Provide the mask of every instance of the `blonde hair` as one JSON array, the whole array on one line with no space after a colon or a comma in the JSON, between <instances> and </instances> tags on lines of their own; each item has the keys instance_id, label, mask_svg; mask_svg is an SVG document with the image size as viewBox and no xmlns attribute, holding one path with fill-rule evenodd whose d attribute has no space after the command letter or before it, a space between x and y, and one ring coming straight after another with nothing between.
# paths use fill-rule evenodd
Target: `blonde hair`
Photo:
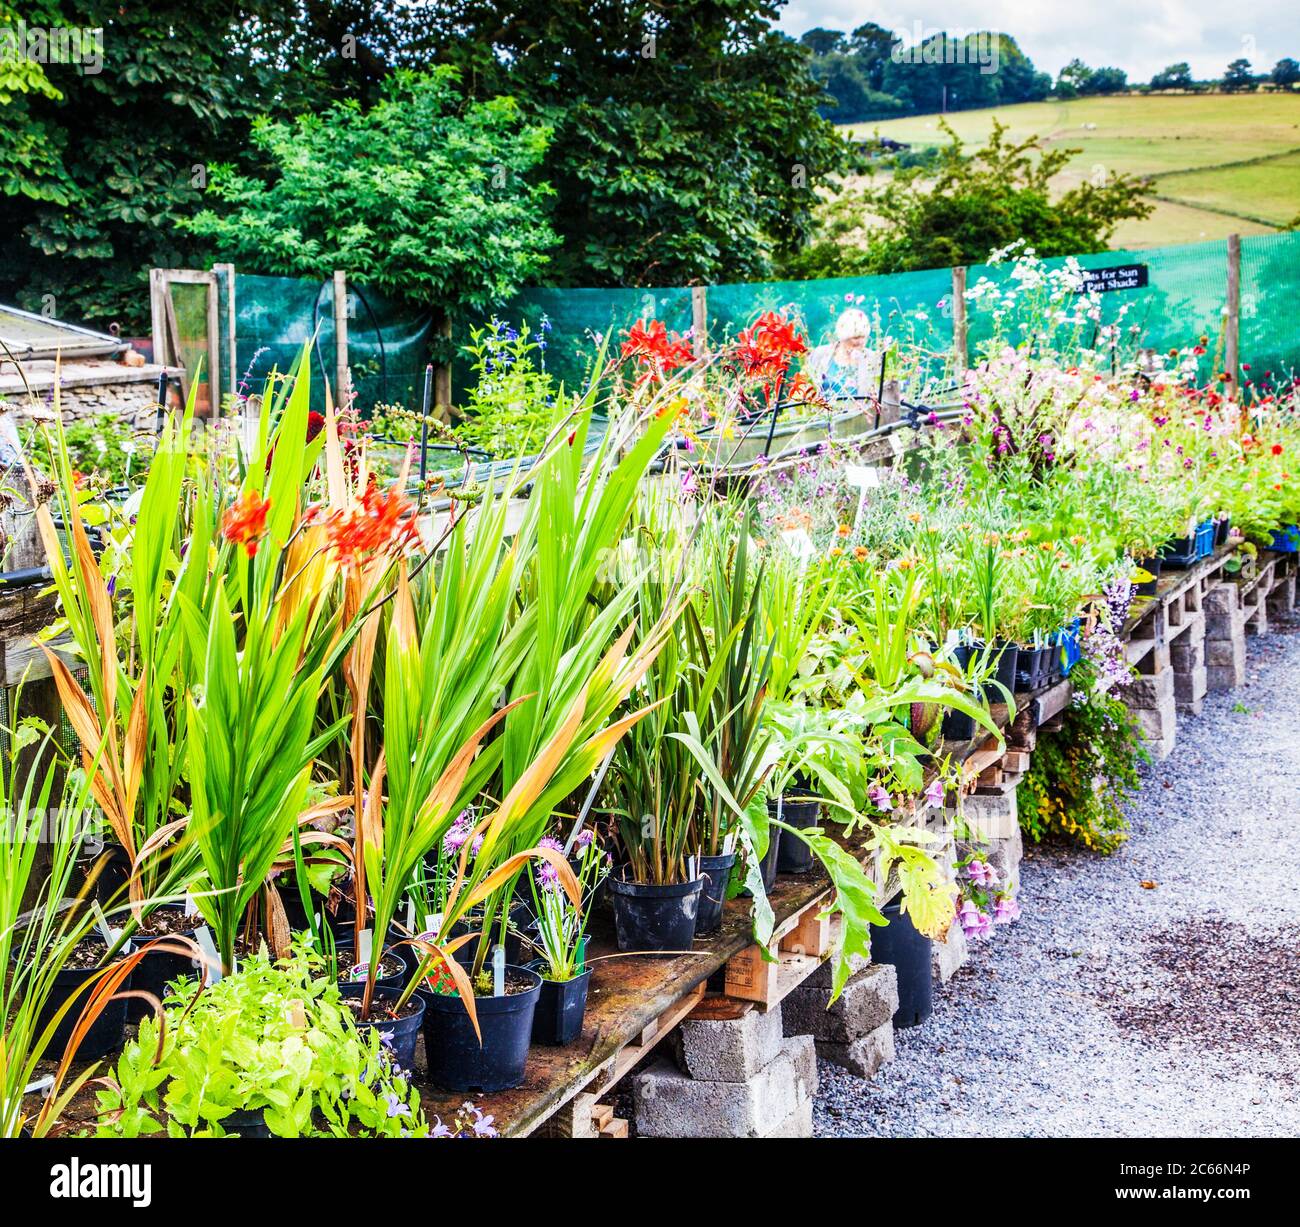
<instances>
[{"instance_id":1,"label":"blonde hair","mask_svg":"<svg viewBox=\"0 0 1300 1227\"><path fill-rule=\"evenodd\" d=\"M869 336L871 331L871 324L866 314L858 308L848 308L840 315L835 326L835 336L838 341L845 341L857 337L865 338Z\"/></svg>"}]
</instances>

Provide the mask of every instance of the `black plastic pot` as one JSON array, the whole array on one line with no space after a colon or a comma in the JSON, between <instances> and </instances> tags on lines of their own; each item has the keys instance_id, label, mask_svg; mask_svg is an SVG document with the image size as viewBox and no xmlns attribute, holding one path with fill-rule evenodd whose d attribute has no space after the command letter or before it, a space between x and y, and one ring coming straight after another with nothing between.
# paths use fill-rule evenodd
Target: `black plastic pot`
<instances>
[{"instance_id":1,"label":"black plastic pot","mask_svg":"<svg viewBox=\"0 0 1300 1227\"><path fill-rule=\"evenodd\" d=\"M537 972L521 967L509 967L507 971L529 976L534 983L526 991L495 997L475 997L475 1010L482 1037L481 1045L464 1004L457 995L442 995L419 991L425 1005L423 1028L429 1079L443 1090L491 1092L515 1088L524 1082L528 1049L543 982Z\"/></svg>"},{"instance_id":2,"label":"black plastic pot","mask_svg":"<svg viewBox=\"0 0 1300 1227\"><path fill-rule=\"evenodd\" d=\"M770 891L775 884L779 863L783 831L774 825L768 825L768 847L760 863L760 873L765 890ZM768 801L769 816L775 816L777 812L775 802Z\"/></svg>"},{"instance_id":3,"label":"black plastic pot","mask_svg":"<svg viewBox=\"0 0 1300 1227\"><path fill-rule=\"evenodd\" d=\"M233 1112L224 1118L220 1124L225 1133L243 1138L269 1138L273 1135L265 1120L263 1109L247 1109Z\"/></svg>"},{"instance_id":4,"label":"black plastic pot","mask_svg":"<svg viewBox=\"0 0 1300 1227\"><path fill-rule=\"evenodd\" d=\"M418 966L418 954L411 946L399 946L395 944L403 939L403 935L395 930L390 930L386 949L381 952L372 949L372 958L377 952L381 957L387 957L398 960L402 965L402 970L392 975L381 977L376 982L377 988L402 990ZM351 955L355 948L355 932L350 932L344 936L336 939L335 947L338 952ZM340 986L351 983L340 977Z\"/></svg>"},{"instance_id":5,"label":"black plastic pot","mask_svg":"<svg viewBox=\"0 0 1300 1227\"><path fill-rule=\"evenodd\" d=\"M386 1045L395 1063L405 1070L414 1070L416 1045L429 997L419 992L413 994L408 1003L414 1003L418 1008L408 1016L395 1019L383 1016L376 1011L382 1006L395 1006L401 995L399 990L377 988L372 997L372 1011L370 1020L362 1020L358 1014L355 1018L357 1027L375 1027L386 1040ZM364 983L347 983L339 985L341 997L362 998L364 989Z\"/></svg>"},{"instance_id":6,"label":"black plastic pot","mask_svg":"<svg viewBox=\"0 0 1300 1227\"><path fill-rule=\"evenodd\" d=\"M1164 567L1172 569L1184 569L1190 567L1198 558L1195 535L1188 535L1172 539L1161 548L1160 553Z\"/></svg>"},{"instance_id":7,"label":"black plastic pot","mask_svg":"<svg viewBox=\"0 0 1300 1227\"><path fill-rule=\"evenodd\" d=\"M507 965L521 965L531 957L531 952L525 955L523 935L534 921L531 909L523 901L514 901L510 910L510 924L504 942ZM453 938L466 934L475 934L474 939L459 947L454 956L462 966L469 966L473 964L478 945L478 936L482 930L482 918L480 913L478 920L457 921L452 927L449 936ZM497 943L499 931L496 920L489 935L489 950Z\"/></svg>"},{"instance_id":8,"label":"black plastic pot","mask_svg":"<svg viewBox=\"0 0 1300 1227\"><path fill-rule=\"evenodd\" d=\"M1216 521L1215 526L1213 542L1214 548L1219 548L1225 545L1228 539L1231 525L1231 516L1224 516L1223 518Z\"/></svg>"},{"instance_id":9,"label":"black plastic pot","mask_svg":"<svg viewBox=\"0 0 1300 1227\"><path fill-rule=\"evenodd\" d=\"M800 829L807 829L817 825L821 815L820 798L797 794L787 794L781 799L780 810L775 815L789 826ZM777 871L783 873L805 873L812 869L814 858L811 850L803 840L793 837L781 839L777 861ZM773 812L773 807L769 803L769 813Z\"/></svg>"},{"instance_id":10,"label":"black plastic pot","mask_svg":"<svg viewBox=\"0 0 1300 1227\"><path fill-rule=\"evenodd\" d=\"M1153 579L1134 585L1134 594L1140 596L1150 596L1155 595L1164 560L1157 552L1157 555L1136 559L1136 564L1151 575Z\"/></svg>"},{"instance_id":11,"label":"black plastic pot","mask_svg":"<svg viewBox=\"0 0 1300 1227\"><path fill-rule=\"evenodd\" d=\"M1016 679L1019 654L1018 645L1012 642L1000 641L993 646L997 661L995 677L997 681L1009 691L1014 691Z\"/></svg>"},{"instance_id":12,"label":"black plastic pot","mask_svg":"<svg viewBox=\"0 0 1300 1227\"><path fill-rule=\"evenodd\" d=\"M734 852L714 856L702 855L699 859L699 866L704 883L700 898L695 928L695 934L700 935L715 932L721 925L729 881L736 858Z\"/></svg>"},{"instance_id":13,"label":"black plastic pot","mask_svg":"<svg viewBox=\"0 0 1300 1227\"><path fill-rule=\"evenodd\" d=\"M197 977L200 973L189 956L168 951L153 950L145 954L133 969L130 988L148 992L161 1001L165 996L167 983L184 976ZM138 998L130 998L127 1002L127 1021L136 1022L154 1013L151 1004ZM194 929L182 932L153 936L135 934L133 940L137 946L144 946L153 941L165 942L194 937ZM161 910L180 912L182 907L169 907ZM196 925L202 923L196 917Z\"/></svg>"},{"instance_id":14,"label":"black plastic pot","mask_svg":"<svg viewBox=\"0 0 1300 1227\"><path fill-rule=\"evenodd\" d=\"M564 1046L574 1041L581 1032L585 1011L591 974L590 968L568 981L542 980L531 1029L531 1038L534 1043L551 1046Z\"/></svg>"},{"instance_id":15,"label":"black plastic pot","mask_svg":"<svg viewBox=\"0 0 1300 1227\"><path fill-rule=\"evenodd\" d=\"M1053 644L1043 649L1044 653L1045 666L1043 672L1044 684L1052 685L1063 679L1063 662L1061 645Z\"/></svg>"},{"instance_id":16,"label":"black plastic pot","mask_svg":"<svg viewBox=\"0 0 1300 1227\"><path fill-rule=\"evenodd\" d=\"M942 737L948 741L966 741L971 739L975 736L977 725L973 717L961 712L951 710L945 713L942 728Z\"/></svg>"},{"instance_id":17,"label":"black plastic pot","mask_svg":"<svg viewBox=\"0 0 1300 1227\"><path fill-rule=\"evenodd\" d=\"M870 950L873 963L894 965L897 974L899 1005L893 1019L895 1029L918 1025L926 1020L932 1012L932 965L931 940L916 930L909 915L902 912L899 902L882 908L889 924L872 928Z\"/></svg>"},{"instance_id":18,"label":"black plastic pot","mask_svg":"<svg viewBox=\"0 0 1300 1227\"><path fill-rule=\"evenodd\" d=\"M1040 683L1041 675L1042 649L1022 646L1018 648L1018 664L1014 690L1021 692L1027 692L1036 689Z\"/></svg>"},{"instance_id":19,"label":"black plastic pot","mask_svg":"<svg viewBox=\"0 0 1300 1227\"><path fill-rule=\"evenodd\" d=\"M704 880L701 876L688 883L665 885L637 883L610 876L609 890L613 902L617 943L621 951L689 951L694 935Z\"/></svg>"},{"instance_id":20,"label":"black plastic pot","mask_svg":"<svg viewBox=\"0 0 1300 1227\"><path fill-rule=\"evenodd\" d=\"M55 975L53 986L37 1020L36 1034L40 1034L65 1002L76 995L75 1000L56 1026L44 1051L44 1058L57 1060L63 1055L82 1012L94 989L82 987L101 970L65 968ZM99 1059L118 1050L123 1043L128 999L109 1000L85 1034L76 1053L77 1060ZM130 954L134 947L129 939L122 947L121 954ZM132 977L128 976L119 991L126 992L132 986Z\"/></svg>"}]
</instances>

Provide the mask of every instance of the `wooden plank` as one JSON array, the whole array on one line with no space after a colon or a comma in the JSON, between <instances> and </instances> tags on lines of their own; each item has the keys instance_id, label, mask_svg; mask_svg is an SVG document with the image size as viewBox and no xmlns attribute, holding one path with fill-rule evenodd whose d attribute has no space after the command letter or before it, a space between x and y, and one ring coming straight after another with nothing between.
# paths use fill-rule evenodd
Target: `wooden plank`
<instances>
[{"instance_id":1,"label":"wooden plank","mask_svg":"<svg viewBox=\"0 0 1300 1227\"><path fill-rule=\"evenodd\" d=\"M336 269L333 273L333 316L335 335L335 368L333 398L335 405L341 408L347 406L350 388L347 305L348 297L346 271Z\"/></svg>"}]
</instances>

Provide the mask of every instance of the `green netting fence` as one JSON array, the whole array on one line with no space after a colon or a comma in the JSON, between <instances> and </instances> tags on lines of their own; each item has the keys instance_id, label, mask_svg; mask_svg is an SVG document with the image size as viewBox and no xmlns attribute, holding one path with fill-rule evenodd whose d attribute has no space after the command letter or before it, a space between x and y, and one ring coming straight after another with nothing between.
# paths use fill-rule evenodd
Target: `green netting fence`
<instances>
[{"instance_id":1,"label":"green netting fence","mask_svg":"<svg viewBox=\"0 0 1300 1227\"><path fill-rule=\"evenodd\" d=\"M767 309L793 311L816 346L831 339L837 317L847 306L859 306L873 322L872 347L894 340L923 354L922 376L938 383L949 369L954 342L953 275L942 269L883 276L708 286L703 294L710 343L735 334ZM1098 253L1078 258L1085 270L1145 265L1146 285L1102 293L1100 327L1121 320L1129 341L1158 352L1185 345L1205 334L1221 350L1228 304L1228 247L1222 242ZM660 318L670 330L685 333L692 327L692 290L686 287L659 289L528 289L498 308L496 315L517 325L525 320L536 337L546 320L546 370L570 389L581 386L604 337L615 339L638 319ZM235 370L254 391L274 364L284 371L305 341L315 336L315 374L334 379L333 285L285 278L239 275L234 278ZM435 353L432 313L412 309L366 287L349 283L348 359L363 411L383 402L419 408L424 369ZM1241 240L1239 354L1257 376L1285 377L1300 367L1300 315L1292 306L1300 295L1300 233L1288 232ZM973 304L968 312L968 352L974 357L992 329L988 312ZM968 288L985 277L999 284L1012 275L1010 265L974 266L967 271ZM451 337L458 351L482 319L455 318ZM472 376L462 356L453 366L452 399L457 401ZM324 380L313 380L318 397Z\"/></svg>"}]
</instances>

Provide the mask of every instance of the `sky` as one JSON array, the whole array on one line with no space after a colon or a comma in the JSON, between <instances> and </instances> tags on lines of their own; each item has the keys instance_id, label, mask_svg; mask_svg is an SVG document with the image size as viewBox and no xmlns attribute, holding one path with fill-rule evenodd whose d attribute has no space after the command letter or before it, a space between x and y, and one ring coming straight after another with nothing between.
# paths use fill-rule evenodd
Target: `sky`
<instances>
[{"instance_id":1,"label":"sky","mask_svg":"<svg viewBox=\"0 0 1300 1227\"><path fill-rule=\"evenodd\" d=\"M1285 55L1300 59L1300 7L1295 0L1092 0L1074 4L1061 0L891 0L881 5L860 0L789 0L779 24L786 33L797 36L817 26L848 31L869 20L911 38L917 22L921 23L923 36L935 31L991 30L1012 35L1039 70L1053 74L1076 56L1092 67L1122 67L1134 81L1145 81L1168 64L1186 60L1197 78L1218 78L1229 61L1244 55L1256 71L1268 70Z\"/></svg>"}]
</instances>

